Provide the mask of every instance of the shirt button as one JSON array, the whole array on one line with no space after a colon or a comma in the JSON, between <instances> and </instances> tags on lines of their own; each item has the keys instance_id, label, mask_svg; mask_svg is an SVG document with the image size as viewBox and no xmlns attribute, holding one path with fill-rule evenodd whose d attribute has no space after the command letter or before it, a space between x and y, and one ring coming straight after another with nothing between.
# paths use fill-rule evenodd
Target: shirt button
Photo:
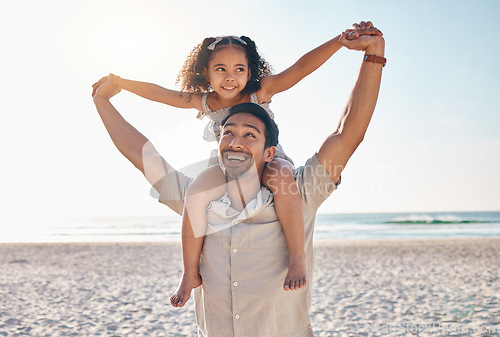
<instances>
[{"instance_id":1,"label":"shirt button","mask_svg":"<svg viewBox=\"0 0 500 337\"><path fill-rule=\"evenodd\" d=\"M235 253L238 251L235 247L233 250L234 254Z\"/></svg>"},{"instance_id":2,"label":"shirt button","mask_svg":"<svg viewBox=\"0 0 500 337\"><path fill-rule=\"evenodd\" d=\"M238 282L234 282L233 284L235 287L238 286Z\"/></svg>"},{"instance_id":3,"label":"shirt button","mask_svg":"<svg viewBox=\"0 0 500 337\"><path fill-rule=\"evenodd\" d=\"M240 317L240 315L236 314L235 317L235 319L239 319Z\"/></svg>"}]
</instances>

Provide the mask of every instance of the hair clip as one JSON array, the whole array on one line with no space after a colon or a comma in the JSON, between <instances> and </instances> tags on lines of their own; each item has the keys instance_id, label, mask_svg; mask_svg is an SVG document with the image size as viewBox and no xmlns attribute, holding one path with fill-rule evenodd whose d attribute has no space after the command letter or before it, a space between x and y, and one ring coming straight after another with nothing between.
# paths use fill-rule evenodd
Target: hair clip
<instances>
[{"instance_id":1,"label":"hair clip","mask_svg":"<svg viewBox=\"0 0 500 337\"><path fill-rule=\"evenodd\" d=\"M215 41L208 46L207 48L208 50L212 50L212 51L214 50L216 45L224 38L221 37L216 37Z\"/></svg>"},{"instance_id":2,"label":"hair clip","mask_svg":"<svg viewBox=\"0 0 500 337\"><path fill-rule=\"evenodd\" d=\"M213 51L218 43L223 40L224 37L220 37L220 36L215 38L215 41L208 46L207 49ZM235 36L230 36L226 38L234 39L244 45L247 45L246 41L245 41L239 37Z\"/></svg>"},{"instance_id":3,"label":"hair clip","mask_svg":"<svg viewBox=\"0 0 500 337\"><path fill-rule=\"evenodd\" d=\"M248 45L246 44L248 43L239 37L235 36L231 36L231 38L239 42L244 45Z\"/></svg>"}]
</instances>

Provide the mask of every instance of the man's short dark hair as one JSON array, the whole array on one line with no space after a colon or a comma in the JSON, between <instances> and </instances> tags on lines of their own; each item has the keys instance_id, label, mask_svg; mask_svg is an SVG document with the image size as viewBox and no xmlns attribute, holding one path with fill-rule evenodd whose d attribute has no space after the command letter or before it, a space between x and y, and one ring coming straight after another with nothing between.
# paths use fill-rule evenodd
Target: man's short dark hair
<instances>
[{"instance_id":1,"label":"man's short dark hair","mask_svg":"<svg viewBox=\"0 0 500 337\"><path fill-rule=\"evenodd\" d=\"M225 125L228 119L232 116L238 113L247 113L252 115L259 119L264 123L265 127L264 133L265 137L265 149L271 146L275 146L278 144L279 130L277 125L275 121L271 118L266 110L260 106L256 104L252 103L241 103L230 108L228 116L221 122L221 128Z\"/></svg>"}]
</instances>

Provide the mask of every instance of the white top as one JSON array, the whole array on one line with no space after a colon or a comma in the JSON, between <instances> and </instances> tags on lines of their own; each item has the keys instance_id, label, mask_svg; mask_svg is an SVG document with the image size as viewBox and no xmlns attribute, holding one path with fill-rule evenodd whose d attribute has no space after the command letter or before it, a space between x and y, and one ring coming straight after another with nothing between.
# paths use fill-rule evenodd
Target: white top
<instances>
[{"instance_id":1,"label":"white top","mask_svg":"<svg viewBox=\"0 0 500 337\"><path fill-rule=\"evenodd\" d=\"M209 93L202 94L202 102L203 112L198 112L197 118L201 120L206 116L210 120L206 127L204 131L203 138L207 141L219 141L221 122L228 116L230 107L220 109L213 111L211 110L206 101ZM250 95L250 102L259 105L267 111L270 117L274 120L274 115L269 107L270 102L263 103L259 104L258 99L255 92Z\"/></svg>"}]
</instances>

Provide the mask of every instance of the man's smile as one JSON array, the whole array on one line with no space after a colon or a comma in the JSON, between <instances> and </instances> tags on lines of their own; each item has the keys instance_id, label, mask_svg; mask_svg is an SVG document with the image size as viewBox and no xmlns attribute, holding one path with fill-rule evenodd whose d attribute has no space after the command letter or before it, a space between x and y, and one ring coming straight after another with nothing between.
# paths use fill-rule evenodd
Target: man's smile
<instances>
[{"instance_id":1,"label":"man's smile","mask_svg":"<svg viewBox=\"0 0 500 337\"><path fill-rule=\"evenodd\" d=\"M223 157L225 162L233 164L236 164L241 163L251 158L251 155L245 152L235 151L231 151L227 150L223 152Z\"/></svg>"}]
</instances>

